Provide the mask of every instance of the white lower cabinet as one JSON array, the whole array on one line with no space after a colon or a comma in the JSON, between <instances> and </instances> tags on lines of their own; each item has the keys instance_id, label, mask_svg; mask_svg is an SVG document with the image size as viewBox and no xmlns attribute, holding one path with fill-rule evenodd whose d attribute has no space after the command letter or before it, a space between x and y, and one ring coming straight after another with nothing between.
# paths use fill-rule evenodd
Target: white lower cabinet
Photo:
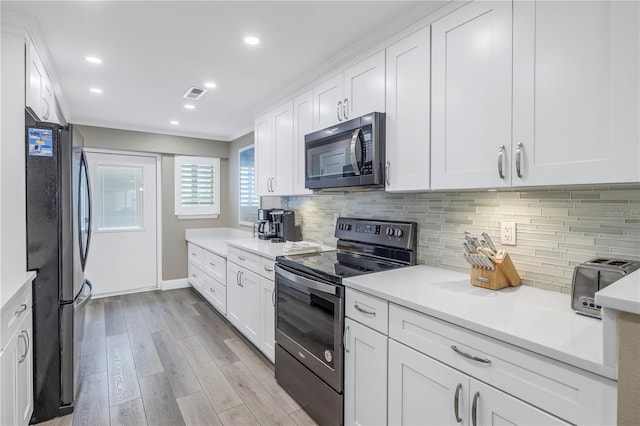
<instances>
[{"instance_id":1,"label":"white lower cabinet","mask_svg":"<svg viewBox=\"0 0 640 426\"><path fill-rule=\"evenodd\" d=\"M260 349L271 361L275 361L275 285L274 281L260 276L260 317L261 330Z\"/></svg>"},{"instance_id":2,"label":"white lower cabinet","mask_svg":"<svg viewBox=\"0 0 640 426\"><path fill-rule=\"evenodd\" d=\"M29 424L33 409L33 357L31 348L33 343L31 297L31 282L28 282L17 298L7 303L2 313L2 321L0 333L3 345L0 352L0 425L25 425Z\"/></svg>"},{"instance_id":3,"label":"white lower cabinet","mask_svg":"<svg viewBox=\"0 0 640 426\"><path fill-rule=\"evenodd\" d=\"M345 406L344 425L372 425L385 424L387 420L387 345L388 337L349 318L345 319L345 338L344 361L345 374L344 378Z\"/></svg>"},{"instance_id":4,"label":"white lower cabinet","mask_svg":"<svg viewBox=\"0 0 640 426\"><path fill-rule=\"evenodd\" d=\"M496 424L531 425L563 425L567 423L505 393L472 378L400 343L390 340L389 345L389 424L400 425L410 424L467 425L492 425Z\"/></svg>"},{"instance_id":5,"label":"white lower cabinet","mask_svg":"<svg viewBox=\"0 0 640 426\"><path fill-rule=\"evenodd\" d=\"M227 317L231 323L249 339L253 343L257 346L260 346L260 277L255 273L237 265L232 262L227 262Z\"/></svg>"}]
</instances>

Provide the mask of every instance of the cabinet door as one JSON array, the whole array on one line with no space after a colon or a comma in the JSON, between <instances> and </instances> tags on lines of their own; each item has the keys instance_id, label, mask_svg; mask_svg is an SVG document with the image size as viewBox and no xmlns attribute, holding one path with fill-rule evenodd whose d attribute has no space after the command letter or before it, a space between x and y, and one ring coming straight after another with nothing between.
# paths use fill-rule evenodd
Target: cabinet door
<instances>
[{"instance_id":1,"label":"cabinet door","mask_svg":"<svg viewBox=\"0 0 640 426\"><path fill-rule=\"evenodd\" d=\"M314 118L313 122L314 126L314 130L319 130L333 125L344 120L343 102L344 98L343 94L344 76L342 72L313 88L313 100L314 104L313 108Z\"/></svg>"},{"instance_id":2,"label":"cabinet door","mask_svg":"<svg viewBox=\"0 0 640 426\"><path fill-rule=\"evenodd\" d=\"M261 300L260 303L260 316L261 314L260 323L261 327L260 338L261 340L260 349L271 361L275 361L275 294L274 290L275 286L274 282L261 276L260 281Z\"/></svg>"},{"instance_id":3,"label":"cabinet door","mask_svg":"<svg viewBox=\"0 0 640 426\"><path fill-rule=\"evenodd\" d=\"M385 52L384 50L347 69L344 73L344 89L343 111L347 111L344 115L344 120L348 120L354 118L373 112L385 112Z\"/></svg>"},{"instance_id":4,"label":"cabinet door","mask_svg":"<svg viewBox=\"0 0 640 426\"><path fill-rule=\"evenodd\" d=\"M19 330L10 339L7 343L4 349L0 354L0 405L2 408L0 411L0 425L14 425L18 423L19 415L17 408L17 369L19 356L22 352L19 348L18 340Z\"/></svg>"},{"instance_id":5,"label":"cabinet door","mask_svg":"<svg viewBox=\"0 0 640 426\"><path fill-rule=\"evenodd\" d=\"M459 424L456 420L456 413L463 419L466 415L468 408L469 377L429 357L392 340L389 340L389 381L388 392L389 424L400 425L416 425L420 424L445 425Z\"/></svg>"},{"instance_id":6,"label":"cabinet door","mask_svg":"<svg viewBox=\"0 0 640 426\"><path fill-rule=\"evenodd\" d=\"M42 120L49 122L57 122L57 118L55 112L55 98L52 84L46 74L42 80L42 95L41 116Z\"/></svg>"},{"instance_id":7,"label":"cabinet door","mask_svg":"<svg viewBox=\"0 0 640 426\"><path fill-rule=\"evenodd\" d=\"M28 425L33 411L33 363L32 346L33 342L32 323L32 312L30 309L28 316L24 318L18 332L17 347L18 353L16 377L16 392L17 408L16 412L18 424L24 425Z\"/></svg>"},{"instance_id":8,"label":"cabinet door","mask_svg":"<svg viewBox=\"0 0 640 426\"><path fill-rule=\"evenodd\" d=\"M512 180L513 185L584 184L640 181L640 169L637 164L640 157L640 78L639 56L640 52L640 4L636 2L602 1L558 2L536 1L514 2L514 126ZM520 177L517 173L515 152L520 150Z\"/></svg>"},{"instance_id":9,"label":"cabinet door","mask_svg":"<svg viewBox=\"0 0 640 426\"><path fill-rule=\"evenodd\" d=\"M386 69L386 148L387 172L386 191L395 191L428 190L430 185L430 29L428 26L387 48Z\"/></svg>"},{"instance_id":10,"label":"cabinet door","mask_svg":"<svg viewBox=\"0 0 640 426\"><path fill-rule=\"evenodd\" d=\"M272 187L273 173L273 169L272 123L272 119L270 114L256 118L254 134L255 144L255 160L256 182L256 195L261 196L270 195Z\"/></svg>"},{"instance_id":11,"label":"cabinet door","mask_svg":"<svg viewBox=\"0 0 640 426\"><path fill-rule=\"evenodd\" d=\"M346 337L344 382L345 390L345 408L344 421L345 425L379 425L387 423L387 344L388 338L384 335L358 323L347 317L345 323L345 333Z\"/></svg>"},{"instance_id":12,"label":"cabinet door","mask_svg":"<svg viewBox=\"0 0 640 426\"><path fill-rule=\"evenodd\" d=\"M272 137L273 155L272 164L273 170L272 175L274 179L272 185L272 191L271 195L291 195L293 191L293 103L290 101L276 108L272 113L273 132Z\"/></svg>"},{"instance_id":13,"label":"cabinet door","mask_svg":"<svg viewBox=\"0 0 640 426\"><path fill-rule=\"evenodd\" d=\"M260 327L261 315L260 298L261 294L260 285L260 276L243 268L240 271L240 277L242 296L243 296L241 301L243 305L242 314L241 325L240 329L253 344L260 347Z\"/></svg>"},{"instance_id":14,"label":"cabinet door","mask_svg":"<svg viewBox=\"0 0 640 426\"><path fill-rule=\"evenodd\" d=\"M30 107L34 113L38 114L38 118L42 118L42 85L44 77L45 76L43 67L34 45L29 40L27 47L27 60L26 67L28 75L26 85L27 90L26 99L27 107Z\"/></svg>"},{"instance_id":15,"label":"cabinet door","mask_svg":"<svg viewBox=\"0 0 640 426\"><path fill-rule=\"evenodd\" d=\"M236 328L241 329L243 321L243 308L245 304L244 297L240 280L240 271L244 269L240 267L232 262L228 261L227 264L227 317L229 320Z\"/></svg>"},{"instance_id":16,"label":"cabinet door","mask_svg":"<svg viewBox=\"0 0 640 426\"><path fill-rule=\"evenodd\" d=\"M469 410L469 415L470 423L476 425L503 425L507 424L516 425L567 425L569 424L528 404L509 395L474 379L470 379L469 397L470 399Z\"/></svg>"},{"instance_id":17,"label":"cabinet door","mask_svg":"<svg viewBox=\"0 0 640 426\"><path fill-rule=\"evenodd\" d=\"M220 283L216 280L212 278L207 276L204 282L203 294L208 301L221 313L225 316L227 312L226 309L226 286Z\"/></svg>"},{"instance_id":18,"label":"cabinet door","mask_svg":"<svg viewBox=\"0 0 640 426\"><path fill-rule=\"evenodd\" d=\"M494 2L476 1L462 7L432 24L432 138L431 142L432 162L432 189L479 188L509 186L511 181L509 170L509 155L511 148L512 43L511 2ZM499 171L499 157L503 163Z\"/></svg>"},{"instance_id":19,"label":"cabinet door","mask_svg":"<svg viewBox=\"0 0 640 426\"><path fill-rule=\"evenodd\" d=\"M293 168L293 191L294 195L307 195L313 192L305 188L305 169L306 165L305 154L305 136L313 131L313 92L309 91L293 99Z\"/></svg>"}]
</instances>

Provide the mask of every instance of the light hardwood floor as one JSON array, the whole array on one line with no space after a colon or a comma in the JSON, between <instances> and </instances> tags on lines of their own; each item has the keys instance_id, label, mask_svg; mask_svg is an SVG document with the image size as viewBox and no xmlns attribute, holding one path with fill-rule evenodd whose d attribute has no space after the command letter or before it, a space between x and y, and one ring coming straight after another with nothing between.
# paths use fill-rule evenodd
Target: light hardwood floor
<instances>
[{"instance_id":1,"label":"light hardwood floor","mask_svg":"<svg viewBox=\"0 0 640 426\"><path fill-rule=\"evenodd\" d=\"M315 425L315 423L275 381L273 365L206 302L190 289L148 292L93 300L86 306L85 340L82 353L84 369L82 386L73 414L40 424L49 426L94 425Z\"/></svg>"}]
</instances>

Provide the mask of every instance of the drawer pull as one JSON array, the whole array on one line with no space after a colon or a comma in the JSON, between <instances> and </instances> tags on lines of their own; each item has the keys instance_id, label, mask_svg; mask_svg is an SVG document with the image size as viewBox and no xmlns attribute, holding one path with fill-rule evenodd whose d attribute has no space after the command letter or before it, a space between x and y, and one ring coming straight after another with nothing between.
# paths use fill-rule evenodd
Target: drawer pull
<instances>
[{"instance_id":1,"label":"drawer pull","mask_svg":"<svg viewBox=\"0 0 640 426\"><path fill-rule=\"evenodd\" d=\"M482 363L489 364L491 363L491 360L483 358L478 357L467 353L460 350L454 345L452 345L451 348L453 351L462 356L471 360Z\"/></svg>"},{"instance_id":2,"label":"drawer pull","mask_svg":"<svg viewBox=\"0 0 640 426\"><path fill-rule=\"evenodd\" d=\"M376 312L374 311L370 311L362 308L356 303L355 305L354 303L354 308L358 311L364 314L374 316L374 317L376 316Z\"/></svg>"},{"instance_id":3,"label":"drawer pull","mask_svg":"<svg viewBox=\"0 0 640 426\"><path fill-rule=\"evenodd\" d=\"M348 326L346 326L344 331L343 338L343 345L345 353L347 353L350 351L347 344L348 338L348 334L350 327Z\"/></svg>"},{"instance_id":4,"label":"drawer pull","mask_svg":"<svg viewBox=\"0 0 640 426\"><path fill-rule=\"evenodd\" d=\"M21 304L19 309L17 309L14 313L15 316L19 316L24 312L27 310L28 306L25 304Z\"/></svg>"},{"instance_id":5,"label":"drawer pull","mask_svg":"<svg viewBox=\"0 0 640 426\"><path fill-rule=\"evenodd\" d=\"M264 268L265 271L268 272L273 272L274 270L270 268L265 265Z\"/></svg>"},{"instance_id":6,"label":"drawer pull","mask_svg":"<svg viewBox=\"0 0 640 426\"><path fill-rule=\"evenodd\" d=\"M192 252L191 255L195 257L198 255L194 252Z\"/></svg>"},{"instance_id":7,"label":"drawer pull","mask_svg":"<svg viewBox=\"0 0 640 426\"><path fill-rule=\"evenodd\" d=\"M215 263L211 262L209 262L210 266L215 267L216 266Z\"/></svg>"},{"instance_id":8,"label":"drawer pull","mask_svg":"<svg viewBox=\"0 0 640 426\"><path fill-rule=\"evenodd\" d=\"M215 290L212 288L210 288L210 291L213 293L215 293Z\"/></svg>"},{"instance_id":9,"label":"drawer pull","mask_svg":"<svg viewBox=\"0 0 640 426\"><path fill-rule=\"evenodd\" d=\"M477 405L480 394L481 393L477 392L474 395L472 405L472 424L473 426L477 426Z\"/></svg>"},{"instance_id":10,"label":"drawer pull","mask_svg":"<svg viewBox=\"0 0 640 426\"><path fill-rule=\"evenodd\" d=\"M456 421L457 422L461 424L462 420L459 415L459 400L460 392L462 389L462 385L463 384L459 383L456 388L455 392L454 403L454 413Z\"/></svg>"},{"instance_id":11,"label":"drawer pull","mask_svg":"<svg viewBox=\"0 0 640 426\"><path fill-rule=\"evenodd\" d=\"M242 256L238 256L238 259L241 261L246 261L246 258Z\"/></svg>"},{"instance_id":12,"label":"drawer pull","mask_svg":"<svg viewBox=\"0 0 640 426\"><path fill-rule=\"evenodd\" d=\"M18 337L20 337L25 340L24 341L25 345L25 350L24 354L22 354L19 360L19 363L23 363L26 358L29 351L30 345L29 336L28 331L24 330L22 330Z\"/></svg>"}]
</instances>

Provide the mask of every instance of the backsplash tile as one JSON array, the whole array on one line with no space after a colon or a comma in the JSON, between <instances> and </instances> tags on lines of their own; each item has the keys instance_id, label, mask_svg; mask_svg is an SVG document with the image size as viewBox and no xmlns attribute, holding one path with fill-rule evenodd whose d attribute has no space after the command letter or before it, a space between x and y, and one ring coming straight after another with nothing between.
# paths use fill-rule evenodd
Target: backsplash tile
<instances>
[{"instance_id":1,"label":"backsplash tile","mask_svg":"<svg viewBox=\"0 0 640 426\"><path fill-rule=\"evenodd\" d=\"M640 260L640 186L611 187L603 186L524 191L476 192L444 192L391 194L380 191L281 198L282 207L295 210L305 239L336 246L333 236L336 215L368 218L416 221L418 225L418 263L466 272L470 269L462 257L463 231L468 230L476 235L486 231L498 246L500 241L499 226L501 221L515 221L517 225L517 246L505 246L521 276L523 285L570 293L573 270L577 264L598 256Z\"/></svg>"}]
</instances>

